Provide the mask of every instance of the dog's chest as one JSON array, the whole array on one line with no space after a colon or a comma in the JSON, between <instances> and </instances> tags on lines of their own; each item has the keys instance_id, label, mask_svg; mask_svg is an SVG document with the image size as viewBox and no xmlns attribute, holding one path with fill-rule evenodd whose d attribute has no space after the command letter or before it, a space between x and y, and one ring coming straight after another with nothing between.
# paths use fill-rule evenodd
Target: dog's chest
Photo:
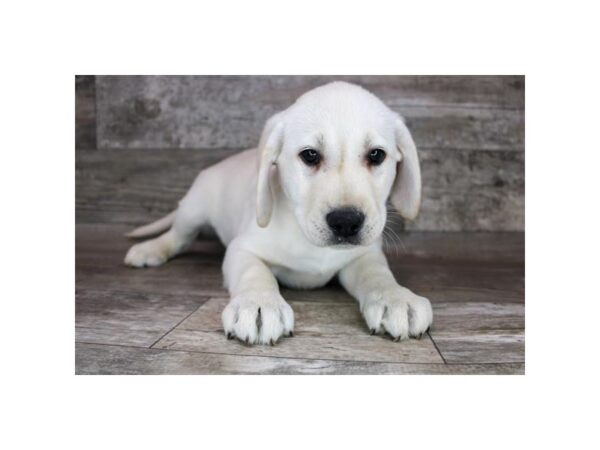
<instances>
[{"instance_id":1,"label":"dog's chest","mask_svg":"<svg viewBox=\"0 0 600 450\"><path fill-rule=\"evenodd\" d=\"M304 288L313 288L323 286L345 266L366 251L362 248L343 250L328 248L297 246L292 244L281 248L269 259L269 264L276 277L283 283L291 287Z\"/></svg>"}]
</instances>

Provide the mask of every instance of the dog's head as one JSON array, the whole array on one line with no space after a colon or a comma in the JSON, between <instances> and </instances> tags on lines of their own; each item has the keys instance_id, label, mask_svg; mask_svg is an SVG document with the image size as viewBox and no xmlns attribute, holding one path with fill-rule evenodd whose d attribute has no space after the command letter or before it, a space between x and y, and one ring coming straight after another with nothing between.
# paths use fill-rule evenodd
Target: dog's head
<instances>
[{"instance_id":1,"label":"dog's head","mask_svg":"<svg viewBox=\"0 0 600 450\"><path fill-rule=\"evenodd\" d=\"M275 115L267 122L259 144L259 170L257 192L257 222L262 227L268 226L273 208L273 184L278 182L282 195L286 197L303 232L311 243L319 246L336 245L368 245L382 233L386 222L386 202L388 197L401 216L411 220L415 218L420 206L421 178L416 146L401 117L389 109L376 97L360 87L348 83L334 82L305 93L289 108Z\"/></svg>"}]
</instances>

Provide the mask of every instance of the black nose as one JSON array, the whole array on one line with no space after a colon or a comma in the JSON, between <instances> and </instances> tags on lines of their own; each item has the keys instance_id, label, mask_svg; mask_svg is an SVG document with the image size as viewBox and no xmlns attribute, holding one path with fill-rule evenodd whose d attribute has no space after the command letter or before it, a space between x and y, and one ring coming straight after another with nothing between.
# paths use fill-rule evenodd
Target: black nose
<instances>
[{"instance_id":1,"label":"black nose","mask_svg":"<svg viewBox=\"0 0 600 450\"><path fill-rule=\"evenodd\" d=\"M341 208L332 211L326 215L326 220L327 224L336 236L347 238L348 237L355 236L360 230L364 222L365 217L363 213L353 208Z\"/></svg>"}]
</instances>

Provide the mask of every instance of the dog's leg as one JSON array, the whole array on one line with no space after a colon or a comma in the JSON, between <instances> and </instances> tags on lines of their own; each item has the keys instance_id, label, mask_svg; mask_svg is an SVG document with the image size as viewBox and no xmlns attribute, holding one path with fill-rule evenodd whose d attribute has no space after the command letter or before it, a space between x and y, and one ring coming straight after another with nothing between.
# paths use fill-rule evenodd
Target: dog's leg
<instances>
[{"instance_id":1,"label":"dog's leg","mask_svg":"<svg viewBox=\"0 0 600 450\"><path fill-rule=\"evenodd\" d=\"M371 251L354 261L340 271L339 280L346 290L358 300L361 312L372 334L386 332L396 340L402 340L411 337L419 337L428 330L432 322L432 309L429 300L414 293L398 284L389 268L384 253L379 249L373 248Z\"/></svg>"},{"instance_id":2,"label":"dog's leg","mask_svg":"<svg viewBox=\"0 0 600 450\"><path fill-rule=\"evenodd\" d=\"M133 245L129 250L124 260L125 264L135 267L156 266L160 265L184 250L193 242L202 226L207 223L206 207L201 195L202 191L194 186L179 204L173 224L169 230L157 238Z\"/></svg>"},{"instance_id":3,"label":"dog's leg","mask_svg":"<svg viewBox=\"0 0 600 450\"><path fill-rule=\"evenodd\" d=\"M231 300L222 313L222 319L225 332L229 338L235 337L244 342L251 344L274 344L283 335L292 335L294 324L294 313L289 305L280 294L278 284L273 274L263 261L254 255L246 251L238 249L234 243L228 247L223 266L225 281L231 295Z\"/></svg>"}]
</instances>

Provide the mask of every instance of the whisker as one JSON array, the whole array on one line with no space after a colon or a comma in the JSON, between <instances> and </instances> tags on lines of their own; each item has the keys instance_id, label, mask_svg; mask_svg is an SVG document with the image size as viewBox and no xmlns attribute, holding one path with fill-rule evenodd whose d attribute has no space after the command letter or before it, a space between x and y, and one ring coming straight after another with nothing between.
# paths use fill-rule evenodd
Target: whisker
<instances>
[{"instance_id":1,"label":"whisker","mask_svg":"<svg viewBox=\"0 0 600 450\"><path fill-rule=\"evenodd\" d=\"M385 227L382 231L384 238L382 241L384 248L384 252L388 254L386 246L389 246L388 239L389 241L389 237L386 233Z\"/></svg>"},{"instance_id":2,"label":"whisker","mask_svg":"<svg viewBox=\"0 0 600 450\"><path fill-rule=\"evenodd\" d=\"M407 253L407 250L399 235L391 228L389 228L389 231L395 235L398 240L399 243L405 253Z\"/></svg>"},{"instance_id":3,"label":"whisker","mask_svg":"<svg viewBox=\"0 0 600 450\"><path fill-rule=\"evenodd\" d=\"M389 229L384 229L385 235L387 237L387 241L386 241L388 249L388 253L391 254L395 254L397 257L398 246L397 246L395 241L396 239L393 234L391 234Z\"/></svg>"},{"instance_id":4,"label":"whisker","mask_svg":"<svg viewBox=\"0 0 600 450\"><path fill-rule=\"evenodd\" d=\"M396 256L399 256L399 252L398 247L395 242L396 239L399 239L397 234L390 228L386 227L384 227L384 232L385 232L387 228L387 235L393 245L393 247L395 250Z\"/></svg>"}]
</instances>

